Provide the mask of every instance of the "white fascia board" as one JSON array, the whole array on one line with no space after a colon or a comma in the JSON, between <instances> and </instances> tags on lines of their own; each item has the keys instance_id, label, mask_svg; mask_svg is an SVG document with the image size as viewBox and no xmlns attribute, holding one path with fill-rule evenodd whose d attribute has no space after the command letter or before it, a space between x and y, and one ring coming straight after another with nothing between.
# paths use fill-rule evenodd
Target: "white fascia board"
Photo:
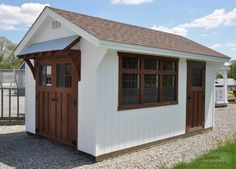
<instances>
[{"instance_id":1,"label":"white fascia board","mask_svg":"<svg viewBox=\"0 0 236 169\"><path fill-rule=\"evenodd\" d=\"M26 34L22 40L17 47L15 51L14 50L15 55L18 55L27 45L33 36L37 31L45 19L49 16L62 24L66 27L74 32L85 39L94 44L98 46L98 39L94 36L90 34L73 23L55 12L49 8L47 6L42 12L35 22Z\"/></svg>"},{"instance_id":2,"label":"white fascia board","mask_svg":"<svg viewBox=\"0 0 236 169\"><path fill-rule=\"evenodd\" d=\"M91 34L86 31L82 29L77 25L60 15L55 12L49 8L47 8L49 11L48 15L54 19L58 21L63 25L69 29L74 32L78 35L82 37L88 41L94 44L94 45L98 45L98 41L99 42L97 38Z\"/></svg>"},{"instance_id":3,"label":"white fascia board","mask_svg":"<svg viewBox=\"0 0 236 169\"><path fill-rule=\"evenodd\" d=\"M31 27L23 38L20 42L16 48L14 52L15 55L18 55L22 50L23 49L24 49L32 37L35 33L46 18L47 16L46 9L48 8L45 8L34 23L33 23L32 27Z\"/></svg>"},{"instance_id":4,"label":"white fascia board","mask_svg":"<svg viewBox=\"0 0 236 169\"><path fill-rule=\"evenodd\" d=\"M222 63L227 62L231 59L211 56L202 55L184 52L169 50L157 48L148 47L137 45L122 43L113 42L104 40L100 40L99 43L99 47L103 47L111 49L114 49L118 51L127 52L132 52L144 54L148 54L166 56L180 58L192 59L193 60L205 61L222 62Z\"/></svg>"}]
</instances>

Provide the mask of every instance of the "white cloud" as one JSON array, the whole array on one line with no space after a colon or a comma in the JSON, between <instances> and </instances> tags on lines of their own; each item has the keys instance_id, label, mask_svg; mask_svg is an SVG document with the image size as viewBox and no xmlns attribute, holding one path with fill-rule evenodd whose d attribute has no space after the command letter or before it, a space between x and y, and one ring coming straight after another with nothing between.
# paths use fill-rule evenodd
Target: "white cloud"
<instances>
[{"instance_id":1,"label":"white cloud","mask_svg":"<svg viewBox=\"0 0 236 169\"><path fill-rule=\"evenodd\" d=\"M0 28L6 30L15 30L29 27L35 20L40 13L44 8L45 6L49 6L49 4L31 3L25 3L20 6L15 6L3 4L0 4Z\"/></svg>"},{"instance_id":2,"label":"white cloud","mask_svg":"<svg viewBox=\"0 0 236 169\"><path fill-rule=\"evenodd\" d=\"M226 18L226 14L224 10L225 9L218 9L213 12L213 13L208 15L201 18L196 19L194 20L190 23L186 23L180 26L185 28L187 29L190 28L202 28L209 29L214 28L222 24Z\"/></svg>"},{"instance_id":3,"label":"white cloud","mask_svg":"<svg viewBox=\"0 0 236 169\"><path fill-rule=\"evenodd\" d=\"M164 31L172 31L173 34L174 33L179 34L185 36L187 36L188 32L189 29L194 28L202 28L207 30L221 26L236 26L236 8L231 11L227 12L226 13L225 9L217 9L212 13L203 17L195 19L189 23L187 23L181 24L171 28L172 27L157 26L153 26L154 29L156 29ZM179 32L173 31L174 30L182 30ZM164 29L161 28L166 28Z\"/></svg>"},{"instance_id":4,"label":"white cloud","mask_svg":"<svg viewBox=\"0 0 236 169\"><path fill-rule=\"evenodd\" d=\"M214 36L218 34L215 32L210 33L204 32L206 33L202 33L201 36L204 37Z\"/></svg>"},{"instance_id":5,"label":"white cloud","mask_svg":"<svg viewBox=\"0 0 236 169\"><path fill-rule=\"evenodd\" d=\"M222 45L218 43L219 44L215 44L211 46L209 46L209 48L216 49L221 47Z\"/></svg>"},{"instance_id":6,"label":"white cloud","mask_svg":"<svg viewBox=\"0 0 236 169\"><path fill-rule=\"evenodd\" d=\"M231 52L236 52L236 43L228 42L227 43L223 43L222 45L222 43L218 43L210 46L209 47L213 49L217 49Z\"/></svg>"},{"instance_id":7,"label":"white cloud","mask_svg":"<svg viewBox=\"0 0 236 169\"><path fill-rule=\"evenodd\" d=\"M170 28L163 26L159 26L159 27L155 25L152 27L152 29L161 31L170 33L179 35L183 36L187 36L187 30L184 28L180 27L176 27Z\"/></svg>"},{"instance_id":8,"label":"white cloud","mask_svg":"<svg viewBox=\"0 0 236 169\"><path fill-rule=\"evenodd\" d=\"M112 0L110 1L114 4L122 4L133 5L137 5L145 3L149 3L153 1L154 0Z\"/></svg>"}]
</instances>

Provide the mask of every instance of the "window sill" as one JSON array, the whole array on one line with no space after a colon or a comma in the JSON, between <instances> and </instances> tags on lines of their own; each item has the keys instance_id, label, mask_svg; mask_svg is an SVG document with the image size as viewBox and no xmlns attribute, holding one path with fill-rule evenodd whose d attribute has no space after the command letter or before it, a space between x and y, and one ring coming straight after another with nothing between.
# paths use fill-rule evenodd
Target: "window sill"
<instances>
[{"instance_id":1,"label":"window sill","mask_svg":"<svg viewBox=\"0 0 236 169\"><path fill-rule=\"evenodd\" d=\"M148 108L157 107L166 106L177 105L178 103L178 101L173 101L171 102L155 103L150 103L142 104L134 105L118 106L118 111L129 110L135 109Z\"/></svg>"}]
</instances>

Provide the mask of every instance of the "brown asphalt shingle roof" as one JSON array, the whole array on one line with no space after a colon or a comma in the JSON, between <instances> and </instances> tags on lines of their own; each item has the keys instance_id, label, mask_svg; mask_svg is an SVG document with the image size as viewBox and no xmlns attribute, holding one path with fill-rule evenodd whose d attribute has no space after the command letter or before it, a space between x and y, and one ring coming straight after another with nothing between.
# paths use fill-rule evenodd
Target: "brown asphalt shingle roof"
<instances>
[{"instance_id":1,"label":"brown asphalt shingle roof","mask_svg":"<svg viewBox=\"0 0 236 169\"><path fill-rule=\"evenodd\" d=\"M139 45L144 46L165 49L176 51L186 52L191 53L218 57L229 58L229 57L216 51L206 47L193 41L181 36L163 32L145 28L140 27L126 24L94 17L76 13L49 7L52 10L81 28L94 36L99 39L104 40L122 43Z\"/></svg>"}]
</instances>

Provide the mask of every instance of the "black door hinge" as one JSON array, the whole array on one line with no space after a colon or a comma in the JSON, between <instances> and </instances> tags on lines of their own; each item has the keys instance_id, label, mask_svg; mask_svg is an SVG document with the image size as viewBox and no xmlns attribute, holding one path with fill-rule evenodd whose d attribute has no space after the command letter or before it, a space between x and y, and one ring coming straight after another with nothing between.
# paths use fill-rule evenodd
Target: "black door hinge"
<instances>
[{"instance_id":1,"label":"black door hinge","mask_svg":"<svg viewBox=\"0 0 236 169\"><path fill-rule=\"evenodd\" d=\"M77 141L72 141L72 145L75 146L77 146Z\"/></svg>"}]
</instances>

